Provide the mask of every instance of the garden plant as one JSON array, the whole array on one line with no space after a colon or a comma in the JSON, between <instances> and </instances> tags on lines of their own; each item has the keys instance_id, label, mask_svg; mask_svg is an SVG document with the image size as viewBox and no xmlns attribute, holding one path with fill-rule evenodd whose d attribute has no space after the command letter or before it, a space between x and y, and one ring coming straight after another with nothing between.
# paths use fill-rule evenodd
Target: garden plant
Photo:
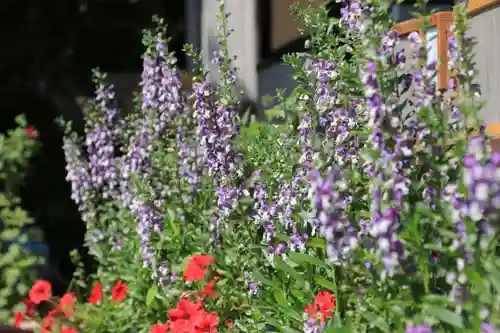
<instances>
[{"instance_id":1,"label":"garden plant","mask_svg":"<svg viewBox=\"0 0 500 333\"><path fill-rule=\"evenodd\" d=\"M17 127L4 134L0 134L0 277L0 323L5 323L11 318L12 310L20 296L25 297L36 277L35 265L40 262L40 258L26 246L29 240L29 233L23 232L32 225L32 220L22 208L19 194L30 159L36 151L38 146L38 131L33 127L28 125L23 116L18 116L16 120Z\"/></svg>"},{"instance_id":2,"label":"garden plant","mask_svg":"<svg viewBox=\"0 0 500 333\"><path fill-rule=\"evenodd\" d=\"M472 58L473 40L468 36L464 5L457 6L449 40L450 85L446 91L436 89L436 62L427 61L425 42L417 32L409 34L405 50L390 18L391 1L382 0L343 1L341 19L329 18L325 7L292 8L312 33L307 43L310 53L287 55L284 60L296 69L294 100L273 111L268 123L248 122L238 114L237 70L227 49L228 28L224 2L220 1L219 50L212 61L219 66L220 83L211 82L196 52L187 46L185 51L201 65L191 89L181 86L175 56L168 51L167 33L160 20L156 30L145 33L144 68L136 112L122 120L114 102L114 91L96 71L96 100L86 110L86 135L80 139L68 125L64 143L67 165L67 179L72 185L72 195L87 226L86 245L99 264L97 273L87 280L78 272L70 291L60 298L52 296L50 282L38 280L28 294L33 304L50 304L51 311L38 315L33 305L16 313L16 325L30 316L39 320L41 332L281 332L288 333L305 332L498 332L500 279L498 251L500 194L500 155L491 153L484 123L476 116L482 104L474 82L475 74Z\"/></svg>"}]
</instances>

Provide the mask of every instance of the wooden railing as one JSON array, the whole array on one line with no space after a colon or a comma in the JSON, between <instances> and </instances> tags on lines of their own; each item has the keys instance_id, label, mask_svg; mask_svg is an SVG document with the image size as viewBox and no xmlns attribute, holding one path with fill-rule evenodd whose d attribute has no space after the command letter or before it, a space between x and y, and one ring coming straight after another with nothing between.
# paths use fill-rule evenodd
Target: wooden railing
<instances>
[{"instance_id":1,"label":"wooden railing","mask_svg":"<svg viewBox=\"0 0 500 333\"><path fill-rule=\"evenodd\" d=\"M488 122L487 133L499 140L498 151L500 151L500 44L499 31L493 31L493 27L500 27L500 0L469 0L468 6L471 28L469 32L477 40L475 60L479 73L477 79L483 93L483 97L487 105L480 111L482 118ZM439 89L446 89L449 83L448 60L448 46L449 28L453 23L453 12L439 12L431 15L429 24L424 32L424 19L414 19L402 22L392 28L404 36L414 32L419 32L422 38L426 37L427 32L432 28L437 36L436 40L432 42L430 46L434 54L437 54L438 65L437 84Z\"/></svg>"}]
</instances>

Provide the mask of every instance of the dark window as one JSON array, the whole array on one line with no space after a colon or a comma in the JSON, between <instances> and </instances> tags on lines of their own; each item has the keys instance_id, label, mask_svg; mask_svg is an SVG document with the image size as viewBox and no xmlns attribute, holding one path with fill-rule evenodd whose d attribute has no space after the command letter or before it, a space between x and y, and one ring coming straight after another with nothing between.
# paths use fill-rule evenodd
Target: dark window
<instances>
[{"instance_id":1,"label":"dark window","mask_svg":"<svg viewBox=\"0 0 500 333\"><path fill-rule=\"evenodd\" d=\"M257 0L257 25L259 28L259 50L260 58L263 59L267 58L272 54L271 45L271 38L272 16L272 7L271 0Z\"/></svg>"},{"instance_id":2,"label":"dark window","mask_svg":"<svg viewBox=\"0 0 500 333\"><path fill-rule=\"evenodd\" d=\"M412 0L407 0L398 5L396 4L393 5L392 12L393 19L397 22L402 22L414 18L412 13L419 12L423 11L414 7L416 1ZM432 11L452 11L454 4L454 0L430 0L427 4L425 10L426 13L430 13Z\"/></svg>"}]
</instances>

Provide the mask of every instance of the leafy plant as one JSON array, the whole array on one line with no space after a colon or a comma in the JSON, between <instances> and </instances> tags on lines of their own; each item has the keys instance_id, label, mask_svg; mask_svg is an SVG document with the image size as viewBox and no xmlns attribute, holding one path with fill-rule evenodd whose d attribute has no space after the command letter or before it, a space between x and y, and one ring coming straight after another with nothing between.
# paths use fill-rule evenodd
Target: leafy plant
<instances>
[{"instance_id":1,"label":"leafy plant","mask_svg":"<svg viewBox=\"0 0 500 333\"><path fill-rule=\"evenodd\" d=\"M32 224L31 219L21 207L18 192L23 181L24 173L28 166L30 159L36 151L38 134L35 128L28 126L22 116L18 116L16 120L18 127L4 135L0 134L0 182L1 186L0 195L0 273L1 277L0 282L0 322L6 322L11 315L12 308L18 301L20 296L24 296L29 289L29 285L35 280L33 268L40 260L36 254L29 251L24 245L29 239L25 229Z\"/></svg>"},{"instance_id":2,"label":"leafy plant","mask_svg":"<svg viewBox=\"0 0 500 333\"><path fill-rule=\"evenodd\" d=\"M427 60L425 43L416 32L407 36L407 49L402 49L401 37L393 29L389 14L392 2L382 0L343 2L341 19L330 19L324 7L292 8L312 32L308 53L288 55L285 60L296 69L296 91L282 109L268 112L279 123L242 123L239 118L236 72L227 49L228 28L224 2L220 1L218 50L214 57L221 79L217 85L209 81L196 52L188 46L185 50L201 64L190 96L184 96L174 56L168 52L166 32L160 19L156 30L145 33L144 73L136 113L120 120L114 101L113 88L104 84L102 74L96 73L97 100L88 107L85 137L79 138L68 125L64 146L73 196L87 225L86 245L100 264L93 282L74 280L84 290L98 281L104 295L113 295L112 286L127 286L127 297L119 302L104 300L97 306L81 292L75 312L61 319L73 323L70 329L91 332L239 331L248 332L491 332L499 325L498 270L498 234L499 154L491 154L484 126L476 114L482 104L477 97L471 53L472 42L465 33L467 25L464 6L458 6L450 39L449 62L459 83L439 92L435 84L436 64ZM42 320L48 322L62 315L57 307ZM181 305L192 307L199 300L204 306L189 314ZM191 313L216 314L197 318ZM208 324L200 330L198 318Z\"/></svg>"}]
</instances>

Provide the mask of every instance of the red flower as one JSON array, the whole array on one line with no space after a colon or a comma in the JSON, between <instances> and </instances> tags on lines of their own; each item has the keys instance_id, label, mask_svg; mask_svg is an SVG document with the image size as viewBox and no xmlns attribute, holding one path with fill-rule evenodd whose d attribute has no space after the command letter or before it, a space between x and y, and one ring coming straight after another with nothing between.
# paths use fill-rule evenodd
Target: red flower
<instances>
[{"instance_id":1,"label":"red flower","mask_svg":"<svg viewBox=\"0 0 500 333\"><path fill-rule=\"evenodd\" d=\"M72 328L68 326L64 326L64 328L63 326L59 332L60 333L77 333L77 331Z\"/></svg>"},{"instance_id":2,"label":"red flower","mask_svg":"<svg viewBox=\"0 0 500 333\"><path fill-rule=\"evenodd\" d=\"M178 304L176 309L169 310L168 315L170 322L170 327L171 333L192 333L192 320L197 317L198 313L203 310L202 309L201 301L199 300L195 303L190 301L186 299L181 299Z\"/></svg>"},{"instance_id":3,"label":"red flower","mask_svg":"<svg viewBox=\"0 0 500 333\"><path fill-rule=\"evenodd\" d=\"M310 318L319 318L321 323L324 323L325 319L330 317L333 315L332 312L336 307L336 299L334 295L328 292L324 291L320 292L315 296L314 305L307 305L304 310L307 314L308 313Z\"/></svg>"},{"instance_id":4,"label":"red flower","mask_svg":"<svg viewBox=\"0 0 500 333\"><path fill-rule=\"evenodd\" d=\"M35 304L39 304L44 301L48 301L50 299L51 295L51 286L49 282L44 280L37 280L32 287L29 293L29 297L31 301Z\"/></svg>"},{"instance_id":5,"label":"red flower","mask_svg":"<svg viewBox=\"0 0 500 333\"><path fill-rule=\"evenodd\" d=\"M60 310L64 313L64 315L68 317L72 316L74 309L74 294L70 293L68 293L62 296L59 303Z\"/></svg>"},{"instance_id":6,"label":"red flower","mask_svg":"<svg viewBox=\"0 0 500 333\"><path fill-rule=\"evenodd\" d=\"M52 330L54 326L54 318L49 313L43 320L42 324L41 333L45 333Z\"/></svg>"},{"instance_id":7,"label":"red flower","mask_svg":"<svg viewBox=\"0 0 500 333\"><path fill-rule=\"evenodd\" d=\"M115 285L112 289L112 300L116 302L120 302L121 301L125 298L127 291L127 284L122 283L122 281L120 280L118 280Z\"/></svg>"},{"instance_id":8,"label":"red flower","mask_svg":"<svg viewBox=\"0 0 500 333\"><path fill-rule=\"evenodd\" d=\"M149 333L167 333L168 328L168 324L163 324L157 323L153 325L150 330Z\"/></svg>"},{"instance_id":9,"label":"red flower","mask_svg":"<svg viewBox=\"0 0 500 333\"><path fill-rule=\"evenodd\" d=\"M228 328L232 328L234 325L233 321L230 320L226 320L225 324Z\"/></svg>"},{"instance_id":10,"label":"red flower","mask_svg":"<svg viewBox=\"0 0 500 333\"><path fill-rule=\"evenodd\" d=\"M20 311L16 311L15 314L14 326L17 328L20 328L22 323L24 320L24 316L22 312Z\"/></svg>"},{"instance_id":11,"label":"red flower","mask_svg":"<svg viewBox=\"0 0 500 333\"><path fill-rule=\"evenodd\" d=\"M36 129L36 128L32 126L27 126L29 127L25 128L25 133L26 135L35 139L39 139L39 133Z\"/></svg>"},{"instance_id":12,"label":"red flower","mask_svg":"<svg viewBox=\"0 0 500 333\"><path fill-rule=\"evenodd\" d=\"M190 301L186 299L181 299L178 304L177 309L178 310L182 311L184 314L184 319L189 319L193 317L202 309L201 300L199 300L195 303Z\"/></svg>"},{"instance_id":13,"label":"red flower","mask_svg":"<svg viewBox=\"0 0 500 333\"><path fill-rule=\"evenodd\" d=\"M210 263L215 263L215 261L211 255L193 255L187 265L186 269L184 273L184 278L185 282L197 280L201 281L204 280L205 275L207 267Z\"/></svg>"},{"instance_id":14,"label":"red flower","mask_svg":"<svg viewBox=\"0 0 500 333\"><path fill-rule=\"evenodd\" d=\"M192 333L192 325L191 321L185 319L181 319L174 322L170 323L170 327L171 333Z\"/></svg>"},{"instance_id":15,"label":"red flower","mask_svg":"<svg viewBox=\"0 0 500 333\"><path fill-rule=\"evenodd\" d=\"M308 305L304 308L304 312L308 313L309 317L310 318L315 317L317 312L316 311L312 305Z\"/></svg>"},{"instance_id":16,"label":"red flower","mask_svg":"<svg viewBox=\"0 0 500 333\"><path fill-rule=\"evenodd\" d=\"M102 286L101 282L97 282L95 286L92 288L90 297L89 297L88 301L90 304L94 304L98 302L102 299Z\"/></svg>"},{"instance_id":17,"label":"red flower","mask_svg":"<svg viewBox=\"0 0 500 333\"><path fill-rule=\"evenodd\" d=\"M174 322L178 320L185 319L187 315L184 311L177 308L176 308L168 311L168 317L171 322Z\"/></svg>"},{"instance_id":18,"label":"red flower","mask_svg":"<svg viewBox=\"0 0 500 333\"><path fill-rule=\"evenodd\" d=\"M201 294L210 298L214 298L216 297L216 293L214 290L216 279L212 279L214 280L209 281L202 291Z\"/></svg>"},{"instance_id":19,"label":"red flower","mask_svg":"<svg viewBox=\"0 0 500 333\"><path fill-rule=\"evenodd\" d=\"M47 317L53 317L59 312L59 308L57 307L53 309L47 314Z\"/></svg>"},{"instance_id":20,"label":"red flower","mask_svg":"<svg viewBox=\"0 0 500 333\"><path fill-rule=\"evenodd\" d=\"M212 333L216 333L217 331L216 325L217 326L219 322L219 317L214 313L208 313L204 311L200 311L197 316L193 322L193 326L194 330L193 332L199 333L203 333L207 332Z\"/></svg>"},{"instance_id":21,"label":"red flower","mask_svg":"<svg viewBox=\"0 0 500 333\"><path fill-rule=\"evenodd\" d=\"M31 317L35 315L35 304L29 299L25 299L24 298L23 303L25 306L25 311L27 315L27 316Z\"/></svg>"},{"instance_id":22,"label":"red flower","mask_svg":"<svg viewBox=\"0 0 500 333\"><path fill-rule=\"evenodd\" d=\"M332 316L332 312L336 307L336 299L334 295L326 291L325 291L318 293L315 298L315 308L317 308L321 313L323 318L324 317L330 317Z\"/></svg>"}]
</instances>

